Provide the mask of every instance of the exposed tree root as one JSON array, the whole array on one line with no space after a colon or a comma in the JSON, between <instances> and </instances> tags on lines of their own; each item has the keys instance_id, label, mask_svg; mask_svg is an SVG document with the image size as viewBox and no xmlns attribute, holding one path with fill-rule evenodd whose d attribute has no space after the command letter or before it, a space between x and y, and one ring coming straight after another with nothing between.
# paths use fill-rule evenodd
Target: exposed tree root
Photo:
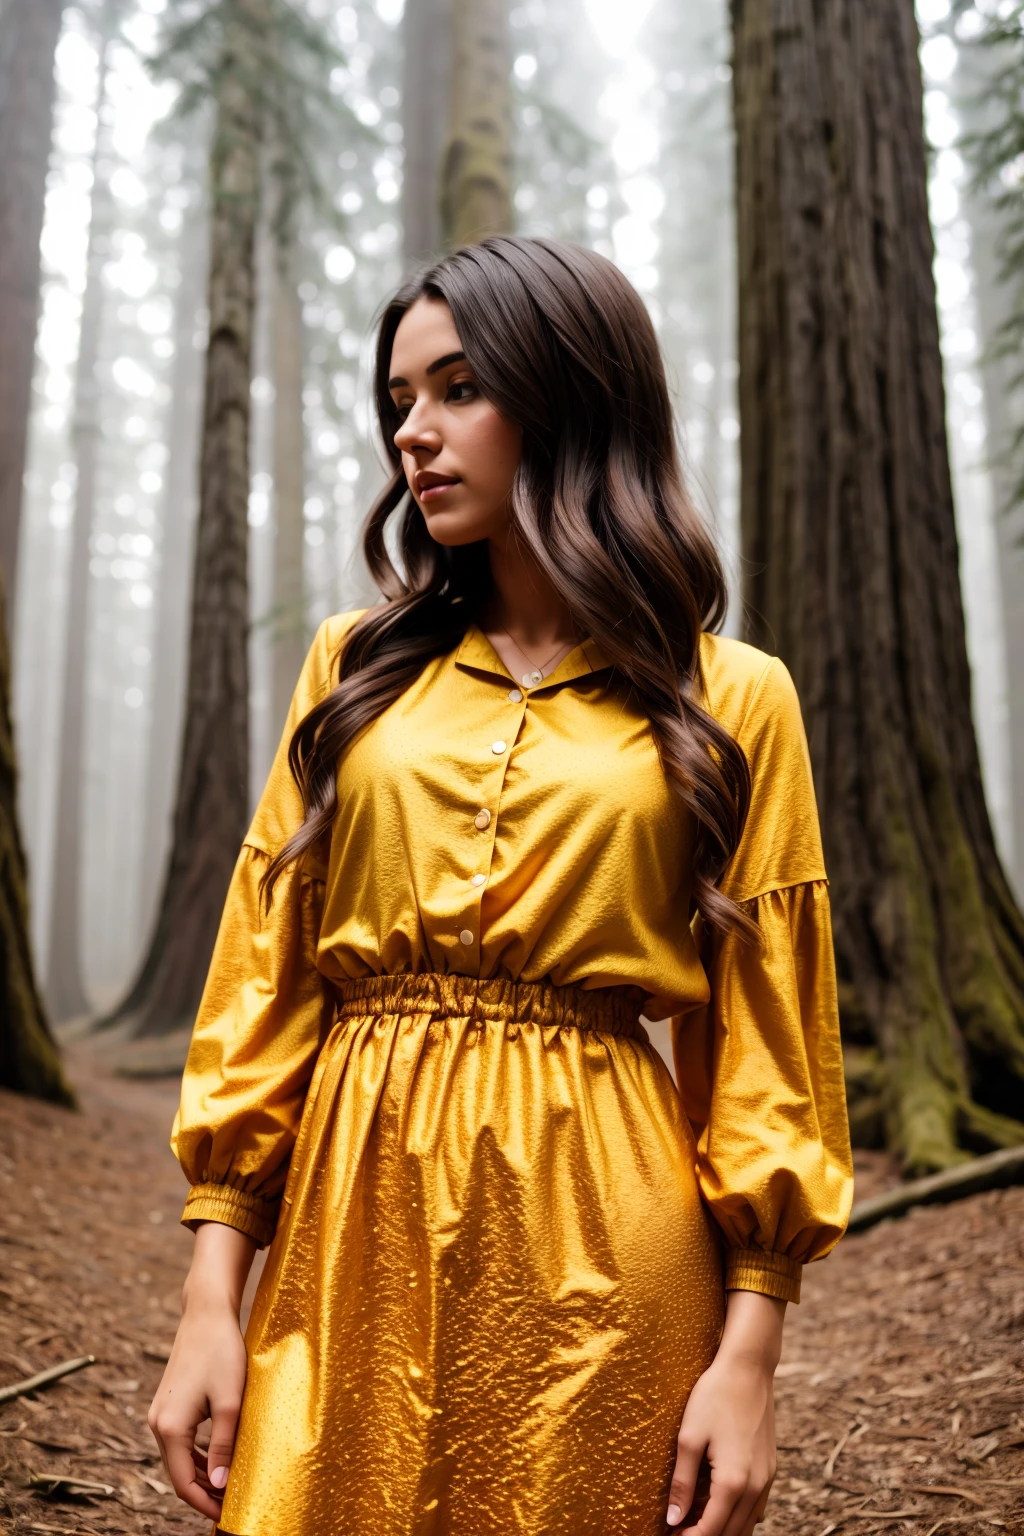
<instances>
[{"instance_id":1,"label":"exposed tree root","mask_svg":"<svg viewBox=\"0 0 1024 1536\"><path fill-rule=\"evenodd\" d=\"M900 1215L917 1205L952 1202L986 1190L1024 1183L1024 1144L978 1158L954 1168L904 1184L858 1203L851 1214L848 1231L861 1231L880 1222ZM1018 1131L1024 1134L1024 1127L1018 1127Z\"/></svg>"}]
</instances>

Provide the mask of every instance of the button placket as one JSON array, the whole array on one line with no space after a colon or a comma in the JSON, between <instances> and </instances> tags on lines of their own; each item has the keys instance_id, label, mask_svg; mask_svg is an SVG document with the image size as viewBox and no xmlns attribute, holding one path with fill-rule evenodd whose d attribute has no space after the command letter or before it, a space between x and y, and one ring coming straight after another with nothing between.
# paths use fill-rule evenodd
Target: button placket
<instances>
[{"instance_id":1,"label":"button placket","mask_svg":"<svg viewBox=\"0 0 1024 1536\"><path fill-rule=\"evenodd\" d=\"M516 687L506 691L509 702L521 705L515 733L509 732L507 737L497 737L491 742L489 754L496 767L501 764L501 778L491 799L495 809L493 813L487 806L481 806L473 817L473 827L480 832L491 832L486 844L486 855L480 862L486 866L487 874L478 869L469 879L469 893L477 898L475 903L476 931L466 927L461 929L458 936L460 944L467 949L478 947L477 959L479 964L480 930L482 926L480 900L486 887L493 856L497 808L512 747L521 729L527 702L523 692Z\"/></svg>"}]
</instances>

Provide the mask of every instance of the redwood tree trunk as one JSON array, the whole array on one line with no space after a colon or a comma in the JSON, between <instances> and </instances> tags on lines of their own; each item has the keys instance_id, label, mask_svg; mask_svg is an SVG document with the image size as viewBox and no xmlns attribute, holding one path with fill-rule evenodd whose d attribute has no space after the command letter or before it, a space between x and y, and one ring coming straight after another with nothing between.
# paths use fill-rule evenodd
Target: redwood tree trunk
<instances>
[{"instance_id":1,"label":"redwood tree trunk","mask_svg":"<svg viewBox=\"0 0 1024 1536\"><path fill-rule=\"evenodd\" d=\"M302 306L298 291L298 251L294 240L286 230L275 239L272 287L272 348L275 391L273 425L274 557L272 685L272 740L276 740L283 728L307 647L304 566L304 479L305 433L303 417L303 333Z\"/></svg>"},{"instance_id":2,"label":"redwood tree trunk","mask_svg":"<svg viewBox=\"0 0 1024 1536\"><path fill-rule=\"evenodd\" d=\"M50 147L54 93L54 55L61 24L63 0L5 0L0 15L0 219L0 570L4 575L12 608L15 592L20 522L40 282L39 245L43 221L45 185Z\"/></svg>"},{"instance_id":3,"label":"redwood tree trunk","mask_svg":"<svg viewBox=\"0 0 1024 1536\"><path fill-rule=\"evenodd\" d=\"M9 701L10 657L3 608L3 579L0 573L0 1086L69 1105L75 1102L62 1073L56 1045L51 1034L35 980L29 933L26 859L18 825L16 804L17 776Z\"/></svg>"},{"instance_id":4,"label":"redwood tree trunk","mask_svg":"<svg viewBox=\"0 0 1024 1536\"><path fill-rule=\"evenodd\" d=\"M100 389L98 369L104 302L103 269L109 254L109 239L114 213L110 183L112 150L104 120L110 39L114 20L114 0L106 0L101 13L99 76L96 105L97 129L92 164L92 199L75 386L72 438L77 469L69 571L59 743L59 757L48 951L46 966L46 998L52 1017L59 1022L90 1011L81 974L81 875L83 771L90 549L95 513L97 461L100 438Z\"/></svg>"},{"instance_id":5,"label":"redwood tree trunk","mask_svg":"<svg viewBox=\"0 0 1024 1536\"><path fill-rule=\"evenodd\" d=\"M512 152L511 148L512 110L507 6L504 0L452 0L454 53L450 97L450 132L444 158L441 195L442 227L448 243L454 246L480 240L489 235L509 232L513 226L511 195Z\"/></svg>"},{"instance_id":6,"label":"redwood tree trunk","mask_svg":"<svg viewBox=\"0 0 1024 1536\"><path fill-rule=\"evenodd\" d=\"M876 1119L911 1171L949 1165L968 1147L1024 1141L1024 1126L1005 1117L1024 1085L1024 925L998 861L984 798L973 725L950 476L928 210L914 0L732 0L737 159L742 450L742 524L750 639L781 654L793 672L805 710L830 874L844 1033L880 1070L860 1075L881 1088L877 1100L854 1105L855 1130Z\"/></svg>"},{"instance_id":7,"label":"redwood tree trunk","mask_svg":"<svg viewBox=\"0 0 1024 1536\"><path fill-rule=\"evenodd\" d=\"M196 542L184 734L169 866L149 953L131 993L107 1021L128 1020L135 1035L159 1034L192 1024L206 976L224 900L248 818L248 609L247 530L251 349L254 303L254 239L258 214L262 98L269 19L267 0L235 0L227 26L211 159L211 255L208 304L210 319L200 465L200 504Z\"/></svg>"}]
</instances>

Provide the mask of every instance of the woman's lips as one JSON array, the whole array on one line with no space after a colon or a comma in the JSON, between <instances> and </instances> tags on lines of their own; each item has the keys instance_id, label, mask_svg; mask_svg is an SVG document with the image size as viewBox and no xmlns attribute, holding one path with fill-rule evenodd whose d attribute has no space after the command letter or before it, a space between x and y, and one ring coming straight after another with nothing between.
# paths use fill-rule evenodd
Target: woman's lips
<instances>
[{"instance_id":1,"label":"woman's lips","mask_svg":"<svg viewBox=\"0 0 1024 1536\"><path fill-rule=\"evenodd\" d=\"M418 493L421 501L431 501L437 499L461 483L458 479L453 477L449 479L442 479L432 478L429 482L418 484Z\"/></svg>"}]
</instances>

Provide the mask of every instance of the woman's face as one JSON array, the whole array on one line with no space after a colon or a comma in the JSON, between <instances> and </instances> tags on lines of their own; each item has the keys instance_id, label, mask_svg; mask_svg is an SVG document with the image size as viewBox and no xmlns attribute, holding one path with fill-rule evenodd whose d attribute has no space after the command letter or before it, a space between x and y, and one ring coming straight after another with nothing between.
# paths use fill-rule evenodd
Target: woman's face
<instances>
[{"instance_id":1,"label":"woman's face","mask_svg":"<svg viewBox=\"0 0 1024 1536\"><path fill-rule=\"evenodd\" d=\"M397 328L391 356L389 390L403 420L393 440L401 452L406 479L434 540L444 545L457 546L497 536L508 524L510 492L521 455L522 428L503 417L481 392L463 351L450 309L445 301L423 296L410 307Z\"/></svg>"}]
</instances>

